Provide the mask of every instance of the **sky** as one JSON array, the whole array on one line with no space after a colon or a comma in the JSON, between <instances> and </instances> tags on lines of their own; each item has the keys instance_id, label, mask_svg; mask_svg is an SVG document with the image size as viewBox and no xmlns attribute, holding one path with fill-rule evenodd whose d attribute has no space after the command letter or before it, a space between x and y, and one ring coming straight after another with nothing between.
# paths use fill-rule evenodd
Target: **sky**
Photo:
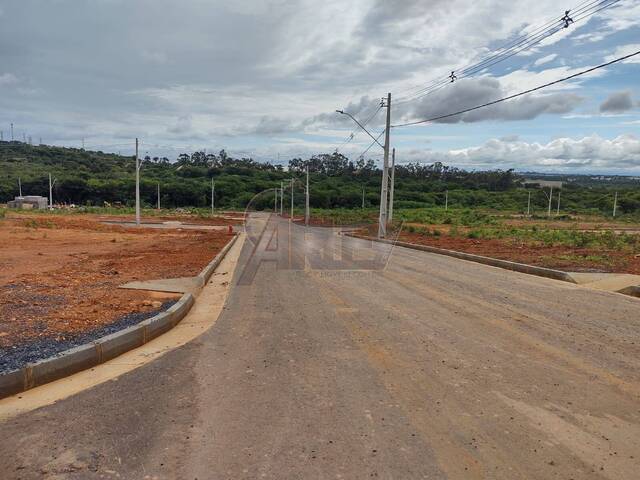
<instances>
[{"instance_id":1,"label":"sky","mask_svg":"<svg viewBox=\"0 0 640 480\"><path fill-rule=\"evenodd\" d=\"M231 155L284 164L291 158L336 151L356 160L372 141L346 116L334 112L341 108L363 121L379 111L367 125L376 136L384 127L386 109L377 110L381 97L392 94L392 125L456 112L561 78L640 49L640 0L620 0L595 13L596 9L613 1L574 1L560 7L556 1L470 0L253 0L0 0L0 130L7 141L13 122L15 139L31 136L34 143L73 146L131 154L136 136L141 139L141 155L176 157L182 152L227 150ZM467 169L514 168L519 171L640 174L640 55L631 59L517 99L438 122L391 129L391 146L397 149L397 162L440 162ZM492 57L500 47L547 24L556 25L570 6L576 22L493 66L487 62L465 76L464 68ZM375 144L364 156L380 162L383 150ZM440 87L421 97L417 95L426 87L444 79ZM453 70L458 78L452 83L446 78Z\"/></svg>"}]
</instances>

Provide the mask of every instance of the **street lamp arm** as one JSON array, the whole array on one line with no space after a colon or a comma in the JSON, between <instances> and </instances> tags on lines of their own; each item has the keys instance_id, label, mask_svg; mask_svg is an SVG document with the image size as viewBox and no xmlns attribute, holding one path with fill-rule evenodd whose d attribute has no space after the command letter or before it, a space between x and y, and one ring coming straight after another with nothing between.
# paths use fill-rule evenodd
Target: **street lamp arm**
<instances>
[{"instance_id":1,"label":"street lamp arm","mask_svg":"<svg viewBox=\"0 0 640 480\"><path fill-rule=\"evenodd\" d=\"M336 110L336 113L343 114L341 115L346 115L352 119L359 127L373 139L375 143L377 143L380 147L384 149L384 147L378 140L378 139L371 134L356 118L347 112L346 112L342 110Z\"/></svg>"}]
</instances>

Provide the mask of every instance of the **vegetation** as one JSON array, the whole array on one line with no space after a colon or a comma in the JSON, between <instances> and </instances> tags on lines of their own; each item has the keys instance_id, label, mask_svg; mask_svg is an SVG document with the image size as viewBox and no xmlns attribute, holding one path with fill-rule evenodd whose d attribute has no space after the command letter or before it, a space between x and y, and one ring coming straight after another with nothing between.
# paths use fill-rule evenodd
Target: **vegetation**
<instances>
[{"instance_id":1,"label":"vegetation","mask_svg":"<svg viewBox=\"0 0 640 480\"><path fill-rule=\"evenodd\" d=\"M161 206L169 208L207 208L210 204L211 180L215 181L216 207L244 209L250 201L257 209L272 208L274 200L273 191L293 176L299 179L294 190L296 205L302 205L304 172L309 166L311 187L310 203L316 214L344 221L375 221L382 173L372 160L352 161L338 153L317 155L305 160L298 158L290 160L288 168L247 158L231 158L224 150L216 154L197 152L190 155L183 154L176 159L145 157L142 161L141 195L144 206L155 207L158 183L161 191ZM521 187L521 178L511 170L501 171L470 172L436 163L431 165L416 164L397 165L395 199L398 218L408 222L434 223L481 224L494 216L478 212L526 212L530 191L533 214L545 215L549 202L541 189L527 190ZM18 142L0 142L0 202L6 202L18 194L18 178L22 179L22 193L48 196L48 174L55 178L54 201L85 206L129 207L133 205L135 178L135 163L133 158L114 154L48 146L33 146ZM569 181L562 190L562 212L573 214L580 213L611 215L614 191L618 191L618 213L622 219L636 220L640 219L640 181L621 177L601 183ZM450 208L447 213L442 208L447 195ZM365 209L361 210L364 194Z\"/></svg>"}]
</instances>

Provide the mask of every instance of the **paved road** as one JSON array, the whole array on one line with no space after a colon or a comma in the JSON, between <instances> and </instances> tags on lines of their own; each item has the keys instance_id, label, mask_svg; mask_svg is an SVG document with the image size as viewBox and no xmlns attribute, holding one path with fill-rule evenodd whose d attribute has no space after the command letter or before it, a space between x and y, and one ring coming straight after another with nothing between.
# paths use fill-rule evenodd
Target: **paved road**
<instances>
[{"instance_id":1,"label":"paved road","mask_svg":"<svg viewBox=\"0 0 640 480\"><path fill-rule=\"evenodd\" d=\"M278 251L288 246L279 266L268 261L232 289L224 311L213 328L193 342L138 370L48 407L0 424L0 479L60 478L259 479L637 479L640 468L640 300L431 254L395 247L384 270L364 269L384 265L386 251L361 240L343 238L341 262L327 256L304 260L304 255L334 239L328 230L310 229L313 238L304 238L300 226L278 235ZM240 260L238 273L257 257L247 242ZM329 270L309 271L309 264L331 266ZM306 270L285 269L282 262L295 266L306 266ZM377 263L360 260L378 254Z\"/></svg>"}]
</instances>

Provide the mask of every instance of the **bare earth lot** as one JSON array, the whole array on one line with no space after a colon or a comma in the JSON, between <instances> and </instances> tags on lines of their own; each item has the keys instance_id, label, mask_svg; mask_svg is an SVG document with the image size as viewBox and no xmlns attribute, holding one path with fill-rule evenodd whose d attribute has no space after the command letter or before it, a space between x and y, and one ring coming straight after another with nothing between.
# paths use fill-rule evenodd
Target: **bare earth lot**
<instances>
[{"instance_id":1,"label":"bare earth lot","mask_svg":"<svg viewBox=\"0 0 640 480\"><path fill-rule=\"evenodd\" d=\"M398 239L402 241L475 254L532 265L569 271L582 272L603 272L640 274L640 252L626 252L594 247L582 248L558 245L554 246L540 245L532 245L508 239L475 239L460 237L452 237L445 234L438 236L425 235L406 231L402 231Z\"/></svg>"},{"instance_id":2,"label":"bare earth lot","mask_svg":"<svg viewBox=\"0 0 640 480\"><path fill-rule=\"evenodd\" d=\"M107 325L130 313L147 312L158 308L160 303L174 297L152 293L117 289L119 285L131 281L196 275L230 239L226 232L165 230L125 228L100 224L93 217L14 215L0 221L0 348L41 338L64 339L75 334Z\"/></svg>"}]
</instances>

